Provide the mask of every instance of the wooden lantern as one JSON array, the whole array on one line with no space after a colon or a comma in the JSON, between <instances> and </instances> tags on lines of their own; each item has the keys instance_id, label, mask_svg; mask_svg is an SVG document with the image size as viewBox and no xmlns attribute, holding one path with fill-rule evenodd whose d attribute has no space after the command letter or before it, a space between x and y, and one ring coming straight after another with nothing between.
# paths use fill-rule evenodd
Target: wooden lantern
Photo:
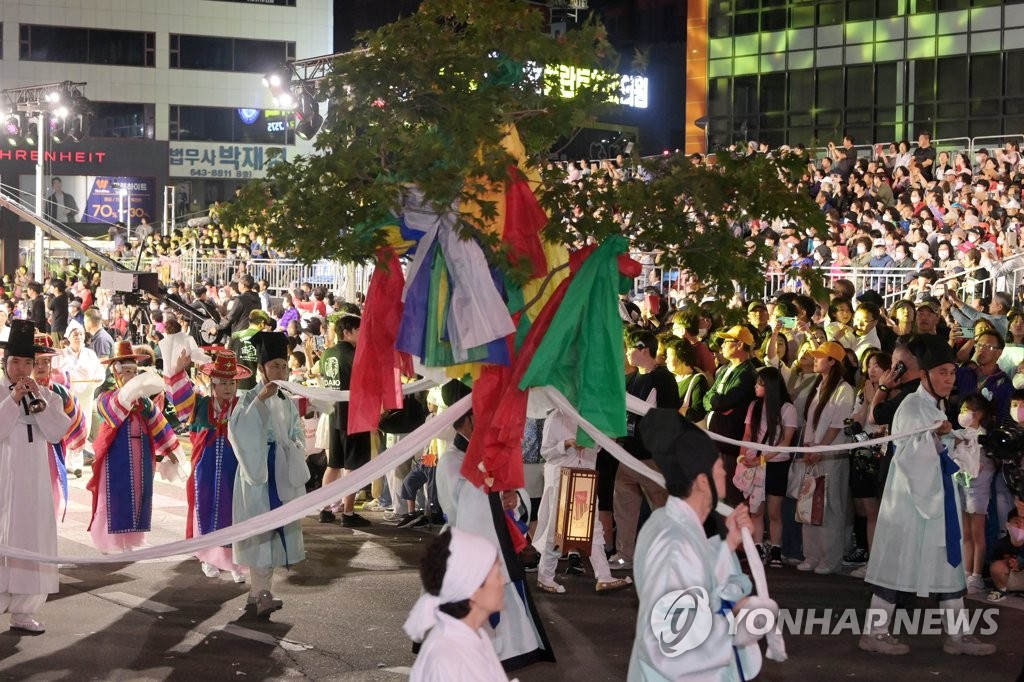
<instances>
[{"instance_id":1,"label":"wooden lantern","mask_svg":"<svg viewBox=\"0 0 1024 682\"><path fill-rule=\"evenodd\" d=\"M563 553L572 550L578 550L582 556L589 556L591 549L597 489L597 473L592 469L561 467L554 543Z\"/></svg>"}]
</instances>

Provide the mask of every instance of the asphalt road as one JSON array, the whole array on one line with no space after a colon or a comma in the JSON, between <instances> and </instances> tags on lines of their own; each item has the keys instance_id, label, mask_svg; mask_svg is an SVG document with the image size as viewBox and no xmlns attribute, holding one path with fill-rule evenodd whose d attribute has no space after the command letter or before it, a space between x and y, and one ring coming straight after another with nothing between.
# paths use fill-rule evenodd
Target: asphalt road
<instances>
[{"instance_id":1,"label":"asphalt road","mask_svg":"<svg viewBox=\"0 0 1024 682\"><path fill-rule=\"evenodd\" d=\"M61 567L61 592L50 599L41 616L49 630L42 636L22 637L5 630L8 616L0 616L0 679L7 680L327 680L405 680L414 659L401 626L420 589L415 566L429 531L397 529L382 522L378 513L366 515L378 522L363 532L305 520L308 559L276 582L275 593L285 604L268 622L246 615L243 608L248 587L234 584L226 573L213 580L202 575L197 559L179 557L135 564ZM998 633L985 639L1000 646L997 655L981 659L944 655L939 636L908 637L913 652L906 657L884 657L858 652L854 634L788 636L789 662L767 662L759 680L902 679L1015 680L1024 663L1024 598L1011 597L997 606ZM521 682L567 679L594 682L625 679L635 624L636 600L633 590L597 595L591 577L563 578L569 592L560 596L533 591L559 661L515 672ZM842 608L864 609L870 599L864 583L845 576L805 575L787 567L768 572L773 595L786 608L834 609L833 623ZM181 538L186 506L181 486L157 482L152 545ZM73 481L72 500L61 530L60 552L67 556L93 553L85 530L90 502L82 481ZM970 608L989 608L983 600L969 599Z\"/></svg>"}]
</instances>

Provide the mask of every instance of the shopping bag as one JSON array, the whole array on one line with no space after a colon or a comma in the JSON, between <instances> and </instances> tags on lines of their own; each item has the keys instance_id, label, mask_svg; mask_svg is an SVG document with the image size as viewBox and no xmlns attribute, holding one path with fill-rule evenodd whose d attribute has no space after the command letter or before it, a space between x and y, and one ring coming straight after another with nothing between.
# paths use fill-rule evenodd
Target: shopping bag
<instances>
[{"instance_id":1,"label":"shopping bag","mask_svg":"<svg viewBox=\"0 0 1024 682\"><path fill-rule=\"evenodd\" d=\"M826 489L827 475L819 473L817 467L811 467L805 474L802 481L797 499L796 514L796 522L811 525L823 525L826 500Z\"/></svg>"},{"instance_id":2,"label":"shopping bag","mask_svg":"<svg viewBox=\"0 0 1024 682\"><path fill-rule=\"evenodd\" d=\"M797 500L807 467L802 457L794 459L788 473L786 496L791 499Z\"/></svg>"}]
</instances>

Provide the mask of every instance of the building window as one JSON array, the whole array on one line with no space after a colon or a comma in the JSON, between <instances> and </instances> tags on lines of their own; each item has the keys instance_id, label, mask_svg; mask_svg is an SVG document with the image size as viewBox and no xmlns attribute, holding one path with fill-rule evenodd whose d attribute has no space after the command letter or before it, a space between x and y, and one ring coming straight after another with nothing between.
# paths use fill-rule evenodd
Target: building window
<instances>
[{"instance_id":1,"label":"building window","mask_svg":"<svg viewBox=\"0 0 1024 682\"><path fill-rule=\"evenodd\" d=\"M90 136L102 138L121 138L154 139L154 104L119 102L106 102L90 101L92 112L90 131Z\"/></svg>"},{"instance_id":2,"label":"building window","mask_svg":"<svg viewBox=\"0 0 1024 682\"><path fill-rule=\"evenodd\" d=\"M295 144L294 112L275 110L250 110L221 107L170 105L170 141L238 142L268 144Z\"/></svg>"},{"instance_id":3,"label":"building window","mask_svg":"<svg viewBox=\"0 0 1024 682\"><path fill-rule=\"evenodd\" d=\"M155 67L155 33L43 25L21 24L19 57L24 61L34 61L91 64L116 66Z\"/></svg>"},{"instance_id":4,"label":"building window","mask_svg":"<svg viewBox=\"0 0 1024 682\"><path fill-rule=\"evenodd\" d=\"M295 58L295 43L290 41L269 41L222 37L179 34L170 34L170 68L254 73L265 73L288 60Z\"/></svg>"}]
</instances>

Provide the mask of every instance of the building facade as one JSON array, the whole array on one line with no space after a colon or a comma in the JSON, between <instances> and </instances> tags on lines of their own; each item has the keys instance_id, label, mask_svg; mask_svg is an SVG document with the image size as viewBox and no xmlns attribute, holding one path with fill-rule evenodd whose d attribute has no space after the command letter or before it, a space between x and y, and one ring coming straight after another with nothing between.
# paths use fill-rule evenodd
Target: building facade
<instances>
[{"instance_id":1,"label":"building facade","mask_svg":"<svg viewBox=\"0 0 1024 682\"><path fill-rule=\"evenodd\" d=\"M174 186L177 216L204 211L215 201L232 197L236 186L264 175L271 148L283 148L286 157L312 150L312 143L296 138L292 113L276 109L262 75L286 61L333 53L333 0L318 0L4 0L0 5L0 90L69 81L87 83L83 89L93 111L89 133L81 142L54 143L46 155L44 174L47 191L56 175L79 208L75 219L85 232L102 230L129 211L134 219L146 212L155 223L163 219L166 186ZM34 192L35 150L30 144L5 139L0 140L0 180L7 191L14 187ZM22 232L3 216L5 237ZM122 186L130 196L115 197Z\"/></svg>"},{"instance_id":2,"label":"building facade","mask_svg":"<svg viewBox=\"0 0 1024 682\"><path fill-rule=\"evenodd\" d=\"M689 0L687 12L687 53L686 136L688 152L751 140L765 141L774 146L800 143L821 147L850 133L858 145L913 139L923 130L942 140L981 138L985 143L1024 132L1024 1L1014 0Z\"/></svg>"}]
</instances>

